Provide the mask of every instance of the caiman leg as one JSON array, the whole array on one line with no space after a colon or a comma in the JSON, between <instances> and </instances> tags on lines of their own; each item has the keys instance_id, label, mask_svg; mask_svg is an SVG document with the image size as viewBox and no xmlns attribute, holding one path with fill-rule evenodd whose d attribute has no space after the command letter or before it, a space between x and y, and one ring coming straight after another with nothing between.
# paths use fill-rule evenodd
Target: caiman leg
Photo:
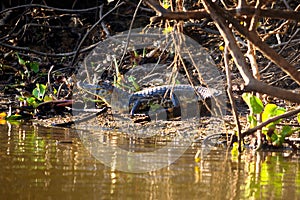
<instances>
[{"instance_id":1,"label":"caiman leg","mask_svg":"<svg viewBox=\"0 0 300 200\"><path fill-rule=\"evenodd\" d=\"M141 99L143 98L140 98L135 101L133 106L130 112L130 115L133 117L141 104ZM180 105L178 99L174 93L172 93L171 98L171 102L172 100L173 107L179 107Z\"/></svg>"},{"instance_id":2,"label":"caiman leg","mask_svg":"<svg viewBox=\"0 0 300 200\"><path fill-rule=\"evenodd\" d=\"M140 101L141 103L140 99L137 99L134 103L134 104L130 112L130 116L131 114L132 118L140 105Z\"/></svg>"}]
</instances>

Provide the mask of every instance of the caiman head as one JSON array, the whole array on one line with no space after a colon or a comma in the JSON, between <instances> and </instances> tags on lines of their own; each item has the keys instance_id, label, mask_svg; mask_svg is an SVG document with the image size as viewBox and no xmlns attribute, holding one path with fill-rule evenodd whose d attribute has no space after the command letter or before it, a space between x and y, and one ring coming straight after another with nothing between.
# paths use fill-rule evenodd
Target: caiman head
<instances>
[{"instance_id":1,"label":"caiman head","mask_svg":"<svg viewBox=\"0 0 300 200\"><path fill-rule=\"evenodd\" d=\"M112 94L113 91L115 87L113 86L111 82L105 81L99 81L96 87L96 94L102 97L106 97Z\"/></svg>"},{"instance_id":2,"label":"caiman head","mask_svg":"<svg viewBox=\"0 0 300 200\"><path fill-rule=\"evenodd\" d=\"M99 81L98 84L93 84L85 83L80 81L76 83L78 88L86 91L91 94L93 94L100 97L104 98L112 94L114 87L110 82L106 81Z\"/></svg>"}]
</instances>

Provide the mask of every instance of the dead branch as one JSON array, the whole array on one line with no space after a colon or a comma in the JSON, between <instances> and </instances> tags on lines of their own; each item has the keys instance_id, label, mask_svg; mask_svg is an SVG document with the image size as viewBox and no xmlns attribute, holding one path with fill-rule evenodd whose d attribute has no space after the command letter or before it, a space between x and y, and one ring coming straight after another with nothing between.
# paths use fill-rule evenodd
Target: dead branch
<instances>
[{"instance_id":1,"label":"dead branch","mask_svg":"<svg viewBox=\"0 0 300 200\"><path fill-rule=\"evenodd\" d=\"M114 8L109 11L102 16L100 18L94 25L93 23L93 26L89 29L81 40L75 51L75 54L72 60L71 65L72 66L74 65L80 51L81 47L86 39L87 39L88 35L97 27L97 25L101 23L105 17L106 17L111 13L122 5L126 3L122 2L120 3L115 5Z\"/></svg>"},{"instance_id":2,"label":"dead branch","mask_svg":"<svg viewBox=\"0 0 300 200\"><path fill-rule=\"evenodd\" d=\"M244 137L250 135L260 129L267 125L280 119L281 119L293 116L299 113L300 111L300 107L298 107L294 110L292 110L285 113L268 119L267 121L263 122L255 127L247 130L242 133L242 137Z\"/></svg>"},{"instance_id":3,"label":"dead branch","mask_svg":"<svg viewBox=\"0 0 300 200\"><path fill-rule=\"evenodd\" d=\"M232 32L229 28L227 23L223 17L224 13L209 0L203 0L204 4L207 10L211 15L217 27L229 48L230 48L231 54L238 69L241 75L245 82L245 90L251 91L255 91L263 94L267 94L273 96L293 102L300 103L300 96L290 91L286 90L276 87L271 86L254 78L252 74L249 70L247 65L243 54L239 48L237 44L234 36ZM250 34L255 36L255 33ZM235 26L237 24L232 24Z\"/></svg>"},{"instance_id":4,"label":"dead branch","mask_svg":"<svg viewBox=\"0 0 300 200\"><path fill-rule=\"evenodd\" d=\"M84 12L93 11L100 8L100 6L84 9L65 9L57 8L40 4L24 4L26 5L21 5L5 9L1 11L0 10L0 15L4 13L21 9L26 8L41 8L50 10L55 11L60 11L66 13L75 13Z\"/></svg>"},{"instance_id":5,"label":"dead branch","mask_svg":"<svg viewBox=\"0 0 300 200\"><path fill-rule=\"evenodd\" d=\"M281 56L274 50L264 43L257 33L250 31L245 27L244 27L236 20L232 14L227 11L222 9L216 5L217 4L211 2L211 7L216 10L215 12L217 17L218 15L220 19L224 17L223 23L226 24L225 20L227 20L243 35L258 49L270 60L276 64L279 67L287 74L296 82L300 85L300 72L292 65L285 59ZM166 13L172 13L179 14L177 13L168 11L161 7L159 3L154 0L147 0L148 5L157 11L161 16L166 15ZM261 16L261 14L263 10L252 8L251 9L255 11L253 14ZM215 20L215 16L214 16L207 10L207 14L210 14L211 18ZM300 12L295 12L298 13L296 20L300 21ZM188 16L187 12L186 11L186 16ZM242 7L241 10L245 10ZM205 12L201 12L202 14Z\"/></svg>"},{"instance_id":6,"label":"dead branch","mask_svg":"<svg viewBox=\"0 0 300 200\"><path fill-rule=\"evenodd\" d=\"M197 19L210 18L210 16L208 12L204 9L192 11L180 12L176 12L167 10L162 7L157 0L146 0L145 3L149 6L154 10L155 10L158 16L152 17L151 20L153 22L159 21L164 19L175 20L184 20ZM299 21L300 19L300 13L296 11L284 10L265 9L261 9L260 8L258 17L267 17L277 19L282 19ZM246 7L248 8L228 9L227 11L231 14L237 17L242 16L252 16L257 13L259 11L255 8Z\"/></svg>"},{"instance_id":7,"label":"dead branch","mask_svg":"<svg viewBox=\"0 0 300 200\"><path fill-rule=\"evenodd\" d=\"M2 42L0 42L0 46L6 47L13 50L25 52L47 57L64 57L75 56L73 55L77 52L76 51L61 53L49 53L43 52L29 48L30 47L23 47L10 45ZM92 49L100 43L101 41L98 42L93 44L80 50L79 53L82 53L90 51ZM21 52L20 55L22 55Z\"/></svg>"},{"instance_id":8,"label":"dead branch","mask_svg":"<svg viewBox=\"0 0 300 200\"><path fill-rule=\"evenodd\" d=\"M242 136L241 131L241 126L240 122L238 118L238 114L234 97L232 90L232 85L231 72L229 64L229 57L228 46L225 46L224 53L224 60L226 72L227 86L227 92L230 102L230 103L232 107L232 112L236 126L238 134L239 150L240 151L241 151L240 147L241 147Z\"/></svg>"},{"instance_id":9,"label":"dead branch","mask_svg":"<svg viewBox=\"0 0 300 200\"><path fill-rule=\"evenodd\" d=\"M238 32L243 35L258 49L270 60L276 64L279 67L287 74L296 82L300 85L300 72L284 58L280 55L273 49L268 46L270 45L268 45L262 41L260 37L255 32L251 31L250 31L245 27L244 27L229 13L223 10L217 6L213 4L214 9L216 9L218 13L217 14L223 17L231 23Z\"/></svg>"}]
</instances>

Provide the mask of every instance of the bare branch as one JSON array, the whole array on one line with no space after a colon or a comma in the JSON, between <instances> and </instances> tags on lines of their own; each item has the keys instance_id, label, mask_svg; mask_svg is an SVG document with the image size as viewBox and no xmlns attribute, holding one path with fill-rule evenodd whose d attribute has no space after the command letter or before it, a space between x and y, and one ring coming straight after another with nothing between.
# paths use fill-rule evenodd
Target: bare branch
<instances>
[{"instance_id":1,"label":"bare branch","mask_svg":"<svg viewBox=\"0 0 300 200\"><path fill-rule=\"evenodd\" d=\"M60 11L66 13L71 13L86 12L95 10L100 8L100 6L84 9L64 9L52 7L39 4L27 4L25 5L21 5L14 7L8 8L1 11L0 10L0 15L6 12L12 11L25 8L41 8L56 11Z\"/></svg>"},{"instance_id":2,"label":"bare branch","mask_svg":"<svg viewBox=\"0 0 300 200\"><path fill-rule=\"evenodd\" d=\"M164 19L183 20L198 19L209 18L210 16L208 12L204 9L192 11L180 12L173 12L165 9L161 6L157 0L145 0L145 3L154 10L155 10L158 15L158 16L150 18L152 22L159 21ZM300 17L300 13L296 11L284 10L264 9L260 9L258 17L267 17L277 19L283 19L299 21ZM256 8L252 8L248 7L247 8L229 9L228 10L232 15L239 16L252 16L257 13L258 13Z\"/></svg>"},{"instance_id":3,"label":"bare branch","mask_svg":"<svg viewBox=\"0 0 300 200\"><path fill-rule=\"evenodd\" d=\"M228 27L228 25L223 17L224 13L215 8L213 3L209 0L203 0L205 7L210 14L226 43L230 49L232 55L235 63L241 75L245 82L245 90L254 91L264 94L266 94L291 101L292 102L300 103L300 95L296 95L293 92L279 88L271 86L265 83L255 79L252 74L249 70L247 65L243 54L236 43L234 35Z\"/></svg>"},{"instance_id":4,"label":"bare branch","mask_svg":"<svg viewBox=\"0 0 300 200\"><path fill-rule=\"evenodd\" d=\"M10 49L16 50L17 51L21 51L29 53L31 53L42 56L49 57L66 57L73 56L76 52L76 51L61 53L48 53L35 50L28 47L23 47L10 45L2 42L0 42L0 46L6 47ZM79 52L81 53L89 51L100 43L102 41L98 42L82 49Z\"/></svg>"},{"instance_id":5,"label":"bare branch","mask_svg":"<svg viewBox=\"0 0 300 200\"><path fill-rule=\"evenodd\" d=\"M223 11L216 6L214 6L218 11L218 15L221 15L220 14L234 26L238 32L239 32L243 35L258 49L270 60L276 64L279 67L287 74L296 82L300 85L300 72L284 58L280 55L273 49L269 47L266 43L264 43L258 35L254 31L250 31L248 30L239 23L233 16L228 13L224 11Z\"/></svg>"},{"instance_id":6,"label":"bare branch","mask_svg":"<svg viewBox=\"0 0 300 200\"><path fill-rule=\"evenodd\" d=\"M120 3L115 5L114 8L113 8L102 16L100 18L89 30L84 36L81 40L75 52L75 54L72 60L71 65L72 66L74 65L78 55L80 51L80 49L87 37L92 31L93 30L97 27L97 25L103 21L103 19L111 13L125 3L123 2Z\"/></svg>"},{"instance_id":7,"label":"bare branch","mask_svg":"<svg viewBox=\"0 0 300 200\"><path fill-rule=\"evenodd\" d=\"M238 134L239 151L241 151L241 140L242 142L241 127L240 122L238 116L238 114L235 101L234 98L232 90L231 69L230 71L229 60L228 46L225 46L224 53L224 60L226 72L227 86L227 92L231 105L232 108L232 112L236 126Z\"/></svg>"},{"instance_id":8,"label":"bare branch","mask_svg":"<svg viewBox=\"0 0 300 200\"><path fill-rule=\"evenodd\" d=\"M299 113L300 111L300 106L298 107L294 110L289 111L281 115L280 115L270 118L266 121L253 128L247 130L242 133L242 137L244 137L250 135L256 131L273 122L277 121L277 120L293 116Z\"/></svg>"}]
</instances>

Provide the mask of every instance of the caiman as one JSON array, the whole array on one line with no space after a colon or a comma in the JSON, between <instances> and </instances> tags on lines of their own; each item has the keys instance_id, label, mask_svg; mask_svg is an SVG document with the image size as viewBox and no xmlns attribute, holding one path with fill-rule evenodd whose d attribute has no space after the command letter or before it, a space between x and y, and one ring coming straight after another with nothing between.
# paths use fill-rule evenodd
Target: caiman
<instances>
[{"instance_id":1,"label":"caiman","mask_svg":"<svg viewBox=\"0 0 300 200\"><path fill-rule=\"evenodd\" d=\"M205 102L210 99L220 96L222 92L218 90L201 86L192 86L187 84L171 85L165 85L148 88L132 93L130 93L118 87L113 86L110 82L102 82L96 85L79 82L77 84L78 88L88 91L104 100L115 109L120 110L127 110L128 113L128 105L130 115L133 116L138 113L145 111L149 111L150 107L154 105L161 105L165 109L176 108L180 107L184 104L195 103L196 101L201 102Z\"/></svg>"}]
</instances>

